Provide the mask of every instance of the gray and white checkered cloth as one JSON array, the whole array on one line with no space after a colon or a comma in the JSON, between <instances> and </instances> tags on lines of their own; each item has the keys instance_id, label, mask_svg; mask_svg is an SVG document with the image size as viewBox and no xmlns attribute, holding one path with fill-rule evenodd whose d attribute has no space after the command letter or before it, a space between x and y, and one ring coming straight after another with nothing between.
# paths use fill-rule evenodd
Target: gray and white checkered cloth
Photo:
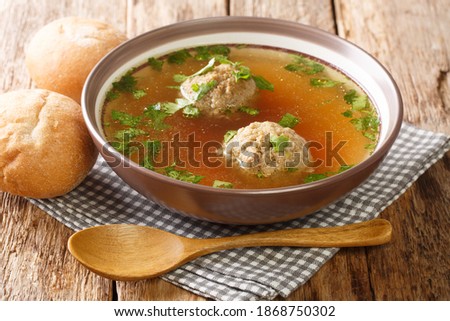
<instances>
[{"instance_id":1,"label":"gray and white checkered cloth","mask_svg":"<svg viewBox=\"0 0 450 321\"><path fill-rule=\"evenodd\" d=\"M346 197L306 217L283 223L257 226L231 226L200 221L171 212L146 199L128 186L99 158L94 168L84 182L69 194L58 198L41 200L31 199L30 201L72 229L77 230L100 224L126 223L148 225L187 237L198 238L221 237L254 232L296 228L337 226L372 219L395 200L424 172L450 149L450 137L416 128L404 123L400 134L390 152L381 165L364 183L355 189ZM197 259L163 276L166 280L202 296L218 300L263 300L272 299L279 295L286 296L303 284L328 260L337 252L339 248L320 248L261 247L230 250L208 255Z\"/></svg>"}]
</instances>

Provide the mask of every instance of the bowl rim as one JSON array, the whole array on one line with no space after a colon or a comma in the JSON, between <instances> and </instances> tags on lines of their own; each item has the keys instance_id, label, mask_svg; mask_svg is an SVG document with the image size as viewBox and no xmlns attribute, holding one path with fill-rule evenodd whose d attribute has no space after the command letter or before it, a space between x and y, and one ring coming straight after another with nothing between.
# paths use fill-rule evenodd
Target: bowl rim
<instances>
[{"instance_id":1,"label":"bowl rim","mask_svg":"<svg viewBox=\"0 0 450 321\"><path fill-rule=\"evenodd\" d=\"M100 143L103 149L107 148L110 154L122 164L139 171L139 175L149 176L155 179L184 188L202 192L235 195L253 195L280 194L319 189L325 185L334 185L351 177L383 159L398 136L403 120L403 101L399 88L390 72L374 57L367 51L355 44L337 35L313 26L307 25L297 22L286 20L262 17L240 16L219 16L194 19L174 23L147 31L132 38L119 45L102 58L91 71L84 84L81 102L83 118L92 137ZM234 189L226 189L180 181L145 168L134 162L113 148L103 137L92 122L88 112L88 91L98 72L116 53L148 36L180 30L187 28L197 28L216 23L232 23L239 26L236 31L244 25L257 23L285 28L302 29L329 39L336 42L364 55L379 67L390 82L397 100L396 104L397 116L394 120L394 125L383 141L377 143L377 148L367 159L343 172L317 181L296 185L272 188Z\"/></svg>"}]
</instances>

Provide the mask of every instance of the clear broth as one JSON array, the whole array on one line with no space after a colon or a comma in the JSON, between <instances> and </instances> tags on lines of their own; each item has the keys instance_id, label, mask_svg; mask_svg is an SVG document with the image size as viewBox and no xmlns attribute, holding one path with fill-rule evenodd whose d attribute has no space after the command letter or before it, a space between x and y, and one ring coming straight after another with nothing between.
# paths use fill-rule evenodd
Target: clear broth
<instances>
[{"instance_id":1,"label":"clear broth","mask_svg":"<svg viewBox=\"0 0 450 321\"><path fill-rule=\"evenodd\" d=\"M163 130L156 130L146 123L135 126L146 133L132 139L139 142L158 140L162 143L162 149L154 161L154 170L163 173L165 168L178 159L177 168L203 176L199 183L211 187L215 180L231 182L234 188L245 189L269 188L302 184L308 181L312 174L323 174L327 177L339 172L343 165L355 165L368 158L376 142L373 137L368 137L352 120L364 116L365 111L351 111L352 117L348 117L348 112L352 107L344 96L354 89L358 95L365 95L357 85L341 73L320 61L325 69L317 74L310 75L300 72L293 72L285 69L286 65L292 63L292 53L272 48L228 46L231 50L227 58L249 67L253 75L260 75L274 85L274 91L260 90L257 99L251 107L258 109L260 114L254 116L241 112L236 112L225 117L215 118L203 116L196 118L186 118L180 110L163 120L169 127ZM224 134L229 130L236 130L256 121L269 121L278 122L285 113L289 113L301 120L293 129L308 142L315 142L309 150L312 160L319 161L320 165L313 168L308 172L285 172L263 178L249 174L235 166L230 168L221 156L215 156L217 147L223 142ZM106 99L103 111L103 130L108 141L115 141L117 132L129 128L111 117L112 111L116 110L135 116L143 115L146 106L161 102L172 102L181 97L179 90L167 87L179 85L172 79L175 74L191 75L207 64L207 60L199 61L190 57L183 64L168 63L166 57L161 71L155 70L147 64L137 67L132 74L137 81L136 87L145 91L146 95L136 100L131 93L122 93L113 100ZM311 85L311 78L327 78L340 83L331 87L316 87ZM174 137L179 137L179 141L186 143L193 134L200 147L187 143L188 147L174 150ZM130 159L140 164L144 163L142 152L138 150L128 155ZM337 150L337 157L329 157L336 154L336 149L340 142L344 142L342 147ZM376 113L369 101L369 112Z\"/></svg>"}]
</instances>

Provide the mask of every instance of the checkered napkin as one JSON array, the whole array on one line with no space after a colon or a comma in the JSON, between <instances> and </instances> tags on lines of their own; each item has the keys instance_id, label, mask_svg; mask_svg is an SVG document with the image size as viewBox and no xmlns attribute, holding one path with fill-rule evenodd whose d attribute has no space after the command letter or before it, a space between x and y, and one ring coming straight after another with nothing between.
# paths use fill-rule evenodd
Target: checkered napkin
<instances>
[{"instance_id":1,"label":"checkered napkin","mask_svg":"<svg viewBox=\"0 0 450 321\"><path fill-rule=\"evenodd\" d=\"M129 187L99 158L91 173L81 185L69 194L58 198L41 200L31 199L30 201L72 229L77 230L100 224L126 223L148 225L190 238L206 238L227 236L264 231L297 228L337 226L372 219L396 199L424 172L450 149L450 137L419 129L407 124L403 124L400 134L389 154L378 169L360 186L355 189L346 197L306 217L283 223L255 226L232 226L200 221L171 212L146 199ZM199 295L218 300L263 300L272 299L279 295L286 296L303 284L328 260L337 252L339 248L314 248L260 247L229 250L201 257L163 276L164 279Z\"/></svg>"}]
</instances>

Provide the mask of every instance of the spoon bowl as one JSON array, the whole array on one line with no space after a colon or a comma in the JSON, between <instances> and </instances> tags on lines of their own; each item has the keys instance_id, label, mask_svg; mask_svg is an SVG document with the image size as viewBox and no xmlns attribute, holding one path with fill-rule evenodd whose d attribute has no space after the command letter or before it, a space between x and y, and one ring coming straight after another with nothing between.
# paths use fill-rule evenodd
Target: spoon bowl
<instances>
[{"instance_id":1,"label":"spoon bowl","mask_svg":"<svg viewBox=\"0 0 450 321\"><path fill-rule=\"evenodd\" d=\"M294 229L266 232L219 238L205 239L195 239L178 236L174 234L150 227L127 224L120 224L104 225L88 228L75 233L68 239L68 248L70 252L79 262L92 271L104 277L116 280L132 281L155 277L174 269L197 257L223 250L242 247L267 246L318 247L347 247L380 245L391 241L392 228L389 222L383 219L375 219L370 221L335 227Z\"/></svg>"}]
</instances>

